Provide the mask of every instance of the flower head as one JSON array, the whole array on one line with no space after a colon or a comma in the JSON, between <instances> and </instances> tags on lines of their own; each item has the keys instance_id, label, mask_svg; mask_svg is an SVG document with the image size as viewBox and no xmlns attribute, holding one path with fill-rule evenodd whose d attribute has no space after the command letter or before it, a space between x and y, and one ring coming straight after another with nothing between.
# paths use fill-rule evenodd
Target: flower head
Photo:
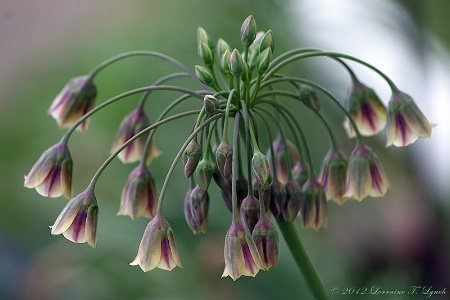
<instances>
[{"instance_id":1,"label":"flower head","mask_svg":"<svg viewBox=\"0 0 450 300\"><path fill-rule=\"evenodd\" d=\"M354 198L360 201L367 196L378 197L384 196L389 186L388 180L381 162L374 152L367 145L357 145L353 151L349 160L349 167L347 173L346 191L344 197Z\"/></svg>"},{"instance_id":2,"label":"flower head","mask_svg":"<svg viewBox=\"0 0 450 300\"><path fill-rule=\"evenodd\" d=\"M117 215L129 215L133 220L142 216L145 217L151 218L155 215L157 202L155 181L151 173L144 164L139 164L130 174L127 179L126 183L122 192L120 208Z\"/></svg>"},{"instance_id":3,"label":"flower head","mask_svg":"<svg viewBox=\"0 0 450 300\"><path fill-rule=\"evenodd\" d=\"M270 267L278 265L279 255L279 243L278 234L276 229L272 223L266 218L261 218L256 225L252 233L252 237L254 241L260 255L262 266L267 271Z\"/></svg>"},{"instance_id":4,"label":"flower head","mask_svg":"<svg viewBox=\"0 0 450 300\"><path fill-rule=\"evenodd\" d=\"M125 142L150 125L150 121L147 115L141 107L138 107L124 118L121 123L118 131L114 140L111 152L113 153L119 149ZM135 140L118 154L118 158L124 163L130 163L139 161L143 158L145 146L149 133L147 133ZM160 151L156 147L152 136L150 147L146 159L146 163L150 163L152 159L157 157L160 155Z\"/></svg>"},{"instance_id":5,"label":"flower head","mask_svg":"<svg viewBox=\"0 0 450 300\"><path fill-rule=\"evenodd\" d=\"M387 146L393 145L399 147L403 147L415 142L420 137L430 137L432 132L432 124L417 106L410 96L402 92L398 91L397 93L394 93L388 105L387 137Z\"/></svg>"},{"instance_id":6,"label":"flower head","mask_svg":"<svg viewBox=\"0 0 450 300\"><path fill-rule=\"evenodd\" d=\"M300 213L302 217L304 227L306 228L311 227L317 230L322 227L327 227L327 204L325 192L322 185L318 181L309 179L304 185L302 191L302 200L301 204Z\"/></svg>"},{"instance_id":7,"label":"flower head","mask_svg":"<svg viewBox=\"0 0 450 300\"><path fill-rule=\"evenodd\" d=\"M386 123L386 107L373 89L356 80L353 83L353 87L348 102L348 110L355 122L361 135L366 136L371 136L376 134L382 130ZM344 127L346 130L349 137L354 137L355 133L348 119L346 119L344 123Z\"/></svg>"},{"instance_id":8,"label":"flower head","mask_svg":"<svg viewBox=\"0 0 450 300\"><path fill-rule=\"evenodd\" d=\"M148 224L143 235L136 258L129 265L139 265L141 269L145 272L158 268L165 270L171 270L177 266L182 268L174 239L173 232L169 224L165 219L165 218L157 214Z\"/></svg>"},{"instance_id":9,"label":"flower head","mask_svg":"<svg viewBox=\"0 0 450 300\"><path fill-rule=\"evenodd\" d=\"M92 188L87 188L87 189L69 201L57 218L55 222L51 227L51 234L56 235L62 234L69 240L76 243L84 243L86 242L91 246L95 248L96 242L96 234L98 214L98 208L96 198Z\"/></svg>"},{"instance_id":10,"label":"flower head","mask_svg":"<svg viewBox=\"0 0 450 300\"><path fill-rule=\"evenodd\" d=\"M48 111L48 112L57 122L60 127L65 128L69 127L74 124L77 120L92 109L96 95L96 87L88 76L82 76L71 79L57 96L54 100ZM88 122L86 119L77 129L84 132L87 128Z\"/></svg>"},{"instance_id":11,"label":"flower head","mask_svg":"<svg viewBox=\"0 0 450 300\"><path fill-rule=\"evenodd\" d=\"M323 186L328 200L332 200L341 205L347 200L344 196L346 189L346 181L348 162L345 155L342 151L338 150L330 150L327 154L323 162L321 173L319 177L319 180Z\"/></svg>"},{"instance_id":12,"label":"flower head","mask_svg":"<svg viewBox=\"0 0 450 300\"><path fill-rule=\"evenodd\" d=\"M250 234L241 223L238 221L233 223L227 232L225 239L224 257L225 261L225 268L222 277L230 276L234 281L243 275L255 277L259 270L263 268L260 256L253 240L252 239Z\"/></svg>"},{"instance_id":13,"label":"flower head","mask_svg":"<svg viewBox=\"0 0 450 300\"><path fill-rule=\"evenodd\" d=\"M72 170L73 162L68 148L66 143L58 143L44 152L32 168L25 178L24 186L28 188L35 188L38 193L47 197L58 197L62 195L67 199L71 199L72 177Z\"/></svg>"}]
</instances>

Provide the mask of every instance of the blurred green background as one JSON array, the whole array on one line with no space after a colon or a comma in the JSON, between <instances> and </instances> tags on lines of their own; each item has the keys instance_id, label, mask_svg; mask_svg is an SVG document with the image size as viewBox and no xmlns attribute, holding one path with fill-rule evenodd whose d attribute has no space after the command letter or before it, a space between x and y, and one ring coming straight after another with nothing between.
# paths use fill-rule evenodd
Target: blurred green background
<instances>
[{"instance_id":1,"label":"blurred green background","mask_svg":"<svg viewBox=\"0 0 450 300\"><path fill-rule=\"evenodd\" d=\"M212 193L209 233L195 237L185 224L182 203L188 185L179 167L166 196L165 214L173 229L184 268L168 272L160 270L144 273L137 267L127 266L134 258L147 221L116 216L123 184L134 166L113 162L99 181L96 193L100 208L97 249L71 243L61 236L51 236L49 228L65 204L65 200L43 198L33 190L23 188L23 178L42 152L59 140L63 132L46 113L51 101L70 78L84 74L109 57L130 50L154 50L173 56L191 68L197 63L196 30L201 25L215 39L222 37L235 47L240 47L239 30L242 22L250 13L255 16L259 30L273 29L275 36L275 55L295 47L326 46L330 51L340 47L341 37L349 39L347 44L366 46L347 32L334 30L344 24L358 28L370 42L371 36L382 35L376 46L385 51L371 60L371 52L364 57L370 62L393 59L399 63L404 56L405 49L418 55L398 66L393 64L387 73L414 89L417 101L437 126L433 139L421 140L407 149L385 149L383 138L371 140L370 144L383 159L392 187L384 199L367 199L360 203L351 200L343 206L329 205L328 229L318 231L304 230L296 223L311 258L328 291L336 285L342 289L379 286L384 290L406 290L411 286L430 286L434 290L447 289L447 295L431 297L448 300L450 289L448 174L449 165L449 131L445 119L435 112L450 111L443 100L429 95L438 88L426 88L430 81L416 82L417 78L437 78L448 84L448 52L450 41L447 17L450 7L450 1L372 1L372 19L366 21L350 10L339 12L339 8L355 4L359 10L368 9L364 0L333 1L333 8L327 9L327 1L240 1L236 0L218 1L118 1L0 0L0 299L312 299L310 294L283 241L279 266L252 278L241 278L235 283L229 278L220 279L223 269L223 240L231 219L217 191ZM74 162L74 194L82 191L100 164L108 155L115 132L121 120L137 104L137 95L95 115L86 134L75 133L69 144ZM162 75L177 69L159 60L140 57L118 62L99 74L96 80L99 103L128 89L149 84ZM160 188L172 158L187 135L193 121L189 119L161 129L157 134L157 142L164 155L153 162L151 168ZM290 68L293 74L316 79L341 97L345 97L349 81L333 65L314 60L311 64ZM314 149L314 158L318 168L328 145L322 129L307 125L306 130ZM148 112L154 121L161 109L175 95L154 92ZM423 58L437 54L443 61L435 71ZM402 35L403 49L389 34ZM438 41L439 47L427 47L420 41ZM320 44L320 37L335 36L326 44ZM348 152L353 148L353 140L342 144ZM353 295L332 295L332 299L348 299ZM347 16L341 18L327 17L331 12ZM383 299L411 299L411 297L387 297ZM341 116L330 116L339 125ZM390 13L398 17L384 22ZM388 101L389 94L382 91L383 100ZM444 92L432 94L448 98Z\"/></svg>"}]
</instances>

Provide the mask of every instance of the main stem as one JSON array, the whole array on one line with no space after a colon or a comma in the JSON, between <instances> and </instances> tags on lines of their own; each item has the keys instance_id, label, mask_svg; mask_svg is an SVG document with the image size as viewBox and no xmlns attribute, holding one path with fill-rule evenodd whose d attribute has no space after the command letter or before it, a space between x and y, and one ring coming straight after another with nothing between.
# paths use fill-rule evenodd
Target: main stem
<instances>
[{"instance_id":1,"label":"main stem","mask_svg":"<svg viewBox=\"0 0 450 300\"><path fill-rule=\"evenodd\" d=\"M282 233L284 238L293 257L302 274L306 281L315 299L318 300L329 299L328 294L315 269L307 253L293 224L293 223L284 221L280 216L276 220L279 228Z\"/></svg>"}]
</instances>

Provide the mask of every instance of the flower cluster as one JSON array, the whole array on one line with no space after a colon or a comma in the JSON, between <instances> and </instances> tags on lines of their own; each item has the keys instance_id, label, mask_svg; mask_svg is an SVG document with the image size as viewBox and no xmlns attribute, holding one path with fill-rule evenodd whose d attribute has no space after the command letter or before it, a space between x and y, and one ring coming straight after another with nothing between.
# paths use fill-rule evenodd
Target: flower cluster
<instances>
[{"instance_id":1,"label":"flower cluster","mask_svg":"<svg viewBox=\"0 0 450 300\"><path fill-rule=\"evenodd\" d=\"M189 187L184 200L184 212L187 224L195 234L207 232L209 203L217 198L210 186L215 182L230 213L231 225L225 236L224 258L225 264L223 275L235 280L241 276L253 276L278 264L279 233L273 222L277 222L280 230L299 219L304 228L317 229L327 227L327 204L331 200L341 205L348 199L362 200L366 197L383 197L390 185L380 159L364 141L364 137L376 135L385 128L388 146L404 147L412 143L419 137L431 136L432 126L410 96L399 90L385 74L369 64L349 55L312 49L296 49L274 57L274 38L271 30L264 32L258 31L253 16L249 16L242 25L240 34L243 50L234 49L223 39L213 40L202 27L197 32L198 54L202 63L191 70L173 58L157 52L145 51L127 52L105 61L88 74L71 80L53 102L49 111L60 127L69 127L61 141L45 151L25 178L25 187L36 189L43 196L71 198L51 228L51 234L62 234L68 239L77 243L87 242L95 248L98 207L94 191L98 179L111 161L117 157L124 163L139 162L126 181L120 202L119 215L127 215L134 219L144 216L151 219L146 228L136 257L130 265L139 265L144 272L157 268L171 270L181 264L172 229L161 211L169 182L178 162L182 161ZM136 93L142 95L138 105L124 119L113 142L112 153L95 174L85 190L71 199L72 161L68 146L69 138L76 129L87 130L87 119L103 108ZM96 92L94 77L112 63L132 56L147 56L166 60L178 66L182 72L166 75L151 85L124 92L94 107ZM288 64L313 57L322 57L337 62L350 77L352 85L348 100L343 103L319 84L303 78L284 75L281 70ZM150 169L150 162L160 154L155 144L155 131L161 126L189 116L195 116L194 124L174 159L159 194ZM303 129L306 125L296 116L299 109L310 110L327 130L330 140L330 149L317 176L307 137ZM392 97L386 106L373 89L360 81L348 63L361 64L383 77L392 90ZM334 132L340 128L329 125L326 115L320 109L325 105L335 105L339 111L349 138L355 138L354 150L349 156L340 148ZM172 101L153 124L144 110L153 90L177 91L181 95ZM195 110L173 114L171 109L190 99L201 99ZM180 77L188 77L199 85L198 91L166 83Z\"/></svg>"}]
</instances>

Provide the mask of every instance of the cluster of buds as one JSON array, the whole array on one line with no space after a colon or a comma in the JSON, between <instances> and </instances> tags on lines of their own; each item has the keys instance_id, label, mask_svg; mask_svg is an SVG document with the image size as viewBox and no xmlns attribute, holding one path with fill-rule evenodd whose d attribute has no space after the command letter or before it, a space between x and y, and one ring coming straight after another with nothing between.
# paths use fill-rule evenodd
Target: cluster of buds
<instances>
[{"instance_id":1,"label":"cluster of buds","mask_svg":"<svg viewBox=\"0 0 450 300\"><path fill-rule=\"evenodd\" d=\"M182 160L185 176L189 185L184 202L184 212L187 224L195 234L207 232L209 203L217 200L210 189L213 182L217 185L226 207L230 210L231 225L225 237L224 257L225 265L223 276L230 276L234 281L241 276L253 276L278 264L279 254L278 231L272 222L292 223L299 219L304 228L317 229L327 227L327 204L331 200L341 205L348 199L361 200L366 197L383 197L390 185L380 160L371 148L364 143L364 137L375 135L385 129L387 136L387 146L403 147L412 143L419 137L430 137L432 126L410 96L399 90L387 76L375 67L354 57L344 54L311 49L296 49L274 57L274 38L271 30L264 32L257 31L255 19L250 15L242 25L240 33L243 50L232 49L224 39L214 40L200 27L197 34L198 54L202 63L192 71L175 59L157 52L145 51L127 52L105 61L87 75L71 80L54 101L49 111L61 127L70 127L60 141L44 152L25 178L25 187L36 189L42 196L57 197L62 195L70 200L51 227L51 234L61 234L75 243L87 242L95 248L96 241L98 206L94 190L98 179L111 161L117 157L124 163L139 162L127 179L121 197L119 215L127 215L134 219L144 216L151 219L146 228L136 257L130 265L139 265L144 272L157 268L171 270L181 264L172 229L163 215L162 207L169 182L178 162ZM72 161L68 145L69 138L76 129L87 130L87 119L103 108L134 94L143 94L138 105L123 121L113 142L112 153L93 176L87 188L72 198ZM149 56L169 61L179 67L183 72L166 75L151 85L124 92L94 107L96 92L94 77L108 65L131 56ZM344 67L352 82L349 98L344 104L319 84L303 78L287 76L280 70L290 63L313 57L331 59ZM158 196L155 181L150 170L150 162L160 154L155 145L155 131L161 126L189 116L196 116L192 131L187 136L174 159ZM317 176L307 138L293 108L309 110L320 120L330 137L330 149ZM373 89L360 82L348 62L364 65L385 79L392 90L392 97L386 106ZM336 105L340 112L349 138L355 138L355 147L349 158L339 146L333 131L340 128L330 126L321 109L324 105ZM144 110L153 90L175 91L182 94L163 110L155 123L151 122ZM173 108L191 98L201 100L201 104L193 110L171 114ZM198 90L165 83L182 76L188 77L200 86Z\"/></svg>"}]
</instances>

